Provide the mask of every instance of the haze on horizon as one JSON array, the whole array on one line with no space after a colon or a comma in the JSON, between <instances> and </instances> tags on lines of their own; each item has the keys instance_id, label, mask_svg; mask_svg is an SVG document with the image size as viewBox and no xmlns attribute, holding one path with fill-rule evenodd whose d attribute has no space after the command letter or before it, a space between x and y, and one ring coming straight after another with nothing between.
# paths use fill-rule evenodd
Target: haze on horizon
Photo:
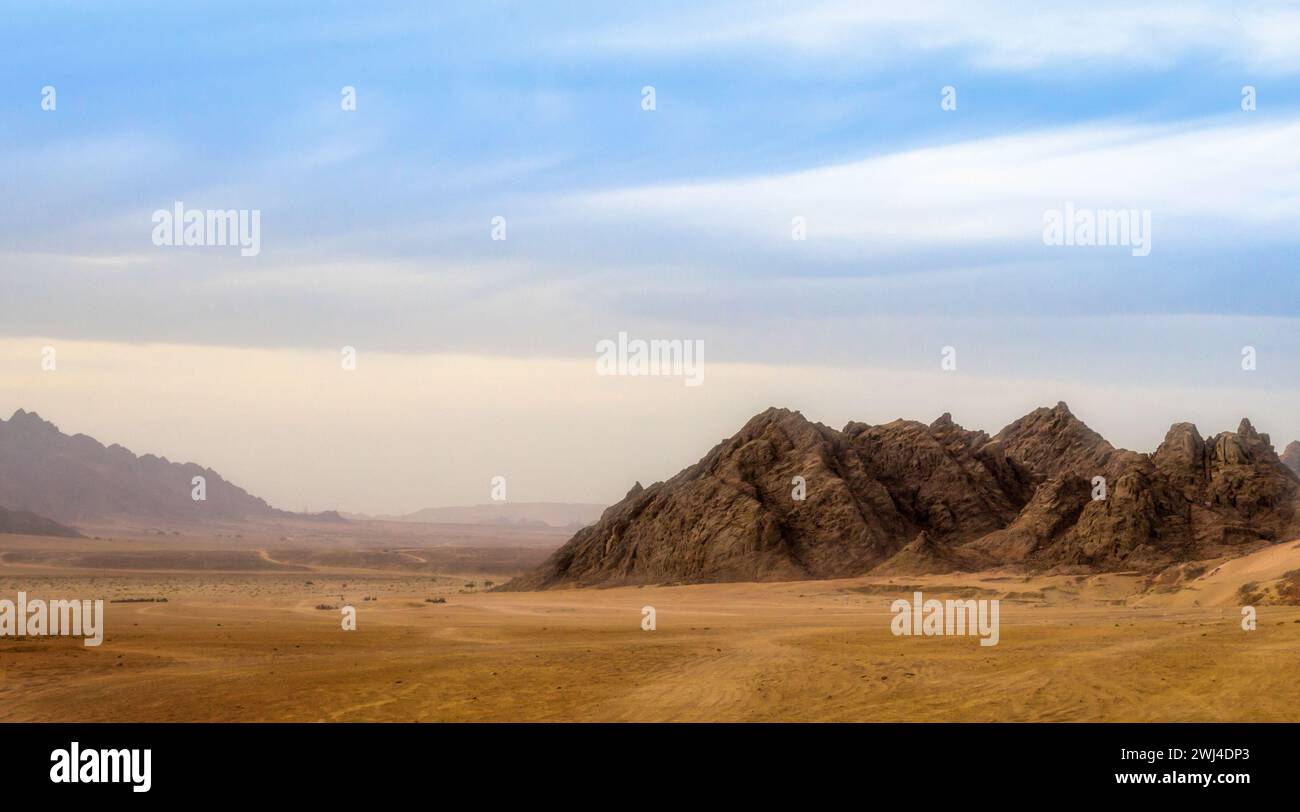
<instances>
[{"instance_id":1,"label":"haze on horizon","mask_svg":"<svg viewBox=\"0 0 1300 812\"><path fill-rule=\"evenodd\" d=\"M684 2L645 12L580 3L565 12L511 5L431 11L416 3L386 3L388 24L339 2L303 9L146 7L151 24L120 25L117 8L83 8L72 21L55 6L11 10L0 58L11 91L0 102L0 168L11 187L0 203L0 412L36 411L68 432L208 466L281 508L392 513L488 501L491 476L507 476L510 501L615 502L632 484L670 477L768 406L789 407L830 426L941 415L992 433L1033 408L1062 400L1114 445L1150 452L1172 422L1192 421L1208 436L1247 417L1279 447L1300 436L1300 286L1293 268L1300 214L1300 11L1273 3L1090 4L1088 12L1044 9L1027 22L1010 2L978 10L942 1L876 11L836 2L740 4L706 12ZM261 211L261 252L153 246L151 213L180 201L189 207ZM705 342L705 383L596 375L594 346L619 334ZM1043 245L1043 213L1064 206L1151 210L1152 251ZM44 346L58 349L58 371L40 369ZM356 88L357 110L340 110L340 88ZM340 370L342 347L357 348L357 370ZM955 346L958 369L940 371L940 351ZM491 240L492 218L506 217L508 239ZM940 109L942 87L956 88L956 110ZM791 218L805 218L807 240L791 240ZM1258 109L1241 109L1243 86L1256 89ZM41 109L44 87L57 88L57 110ZM642 109L643 87L655 87L655 110ZM1256 369L1241 368L1245 346L1257 351Z\"/></svg>"}]
</instances>

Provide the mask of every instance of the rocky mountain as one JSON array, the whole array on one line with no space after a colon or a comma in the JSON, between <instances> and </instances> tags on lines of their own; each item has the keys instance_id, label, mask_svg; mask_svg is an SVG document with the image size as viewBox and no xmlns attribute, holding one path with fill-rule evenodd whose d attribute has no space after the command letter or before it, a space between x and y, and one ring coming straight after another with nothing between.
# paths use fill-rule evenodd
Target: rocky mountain
<instances>
[{"instance_id":1,"label":"rocky mountain","mask_svg":"<svg viewBox=\"0 0 1300 812\"><path fill-rule=\"evenodd\" d=\"M1191 424L1176 424L1152 455L1117 449L1060 404L1035 410L992 436L960 427L947 414L929 425L904 419L877 426L851 422L839 432L784 409L768 409L671 480L633 489L595 524L580 531L537 570L506 585L515 590L602 584L695 582L843 577L869 573L927 573L995 567L1082 572L1159 568L1180 561L1211 557L1299 535L1300 478L1276 455L1268 438L1243 420L1237 430L1203 439Z\"/></svg>"},{"instance_id":2,"label":"rocky mountain","mask_svg":"<svg viewBox=\"0 0 1300 812\"><path fill-rule=\"evenodd\" d=\"M1287 445L1281 456L1281 461L1294 472L1300 475L1300 441L1293 441Z\"/></svg>"},{"instance_id":3,"label":"rocky mountain","mask_svg":"<svg viewBox=\"0 0 1300 812\"><path fill-rule=\"evenodd\" d=\"M0 508L0 534L15 534L37 536L49 536L73 538L78 538L82 536L78 531L33 513L22 511L11 511Z\"/></svg>"},{"instance_id":4,"label":"rocky mountain","mask_svg":"<svg viewBox=\"0 0 1300 812\"><path fill-rule=\"evenodd\" d=\"M67 524L118 516L176 519L232 519L263 518L293 515L277 510L223 479L217 472L191 463L177 463L150 454L138 456L119 445L106 446L83 434L69 436L35 414L19 409L8 421L0 420L0 506L12 511L29 511ZM193 477L205 477L206 501L192 499Z\"/></svg>"}]
</instances>

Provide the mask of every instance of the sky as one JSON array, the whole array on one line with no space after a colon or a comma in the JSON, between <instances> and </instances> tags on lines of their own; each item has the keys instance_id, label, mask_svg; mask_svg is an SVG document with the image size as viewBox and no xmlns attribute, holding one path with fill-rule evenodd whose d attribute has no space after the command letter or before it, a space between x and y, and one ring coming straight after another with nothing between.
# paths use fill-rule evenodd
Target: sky
<instances>
[{"instance_id":1,"label":"sky","mask_svg":"<svg viewBox=\"0 0 1300 812\"><path fill-rule=\"evenodd\" d=\"M672 476L768 405L788 406L829 425L951 414L965 426L993 431L1033 407L1062 401L1117 445L1152 451L1170 423L1190 419L1211 435L1247 415L1279 445L1300 437L1296 253L1300 215L1300 6L1275 3L1093 3L1027 8L1020 3L814 3L792 3L346 3L30 4L7 7L0 53L0 327L0 410L34 409L66 430L209 466L280 507L385 512L488 501L490 477L507 476L510 500L614 502L632 485ZM595 346L618 335L703 342L707 375L699 388L671 378L597 376ZM260 253L247 257L231 246L156 246L153 215L175 206L260 213ZM1045 216L1066 209L1149 212L1149 254L1124 245L1045 245ZM41 369L43 347L58 349L58 370ZM356 370L340 369L341 347L356 348ZM944 347L955 349L955 370L941 368ZM494 218L504 218L505 239L492 239Z\"/></svg>"}]
</instances>

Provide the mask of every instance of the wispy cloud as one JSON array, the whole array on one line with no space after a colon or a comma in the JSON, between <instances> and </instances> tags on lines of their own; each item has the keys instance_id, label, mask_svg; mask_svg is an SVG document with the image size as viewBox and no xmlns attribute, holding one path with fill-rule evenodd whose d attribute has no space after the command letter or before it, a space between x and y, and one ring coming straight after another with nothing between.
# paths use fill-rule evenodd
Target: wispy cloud
<instances>
[{"instance_id":1,"label":"wispy cloud","mask_svg":"<svg viewBox=\"0 0 1300 812\"><path fill-rule=\"evenodd\" d=\"M1079 4L970 3L957 0L918 0L906 3L831 2L712 4L669 15L656 10L636 20L596 28L565 39L565 47L651 54L677 54L727 48L777 48L802 58L887 64L889 56L944 51L960 54L973 66L1018 71L1055 66L1092 66L1107 73L1130 67L1167 67L1189 57L1203 55L1254 70L1292 74L1300 68L1300 11L1280 3L1169 2L1137 4L1114 1Z\"/></svg>"},{"instance_id":2,"label":"wispy cloud","mask_svg":"<svg viewBox=\"0 0 1300 812\"><path fill-rule=\"evenodd\" d=\"M882 246L920 246L957 241L975 247L995 242L1041 247L1044 209L1070 202L1102 208L1151 208L1164 239L1209 243L1238 238L1242 227L1259 240L1291 235L1300 210L1300 154L1287 146L1300 140L1300 119L1261 121L1244 117L1180 125L1082 125L1030 133L977 139L800 171L723 180L641 186L581 195L571 202L581 220L630 222L642 230L707 232L720 250L729 250L739 241L766 249L789 245L792 216L807 219L808 241L797 249L811 253L872 255ZM1232 231L1205 229L1206 220Z\"/></svg>"}]
</instances>

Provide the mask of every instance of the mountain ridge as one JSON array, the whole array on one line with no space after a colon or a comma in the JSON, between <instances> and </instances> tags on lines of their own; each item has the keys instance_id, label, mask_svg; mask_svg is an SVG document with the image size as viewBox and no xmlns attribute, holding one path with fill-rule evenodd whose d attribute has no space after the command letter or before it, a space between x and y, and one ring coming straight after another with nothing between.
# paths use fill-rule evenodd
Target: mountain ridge
<instances>
[{"instance_id":1,"label":"mountain ridge","mask_svg":"<svg viewBox=\"0 0 1300 812\"><path fill-rule=\"evenodd\" d=\"M66 525L119 516L176 519L243 519L304 517L277 509L224 479L217 471L192 463L179 463L151 454L137 455L119 444L105 445L85 434L68 435L34 412L18 409L8 421L0 420L0 506L12 511L31 512ZM192 499L192 481L195 476L205 477L206 500ZM328 522L339 518L328 513L314 517Z\"/></svg>"},{"instance_id":2,"label":"mountain ridge","mask_svg":"<svg viewBox=\"0 0 1300 812\"><path fill-rule=\"evenodd\" d=\"M398 515L346 514L354 518L388 521L446 524L501 525L543 527L578 528L594 522L608 505L591 503L551 502L511 502L426 508Z\"/></svg>"},{"instance_id":3,"label":"mountain ridge","mask_svg":"<svg viewBox=\"0 0 1300 812\"><path fill-rule=\"evenodd\" d=\"M875 426L851 421L840 431L809 421L796 411L769 407L672 479L633 489L593 525L582 529L539 568L502 587L517 591L568 586L850 577L871 572L907 573L994 568L1091 572L1131 569L1156 570L1182 561L1230 554L1300 534L1297 513L1300 477L1277 456L1268 437L1243 419L1236 432L1222 432L1207 440L1190 424L1173 424L1156 452L1142 453L1114 447L1060 403L1032 411L992 435L959 427L947 413L931 424L902 419ZM806 483L802 500L796 496L799 476Z\"/></svg>"}]
</instances>

